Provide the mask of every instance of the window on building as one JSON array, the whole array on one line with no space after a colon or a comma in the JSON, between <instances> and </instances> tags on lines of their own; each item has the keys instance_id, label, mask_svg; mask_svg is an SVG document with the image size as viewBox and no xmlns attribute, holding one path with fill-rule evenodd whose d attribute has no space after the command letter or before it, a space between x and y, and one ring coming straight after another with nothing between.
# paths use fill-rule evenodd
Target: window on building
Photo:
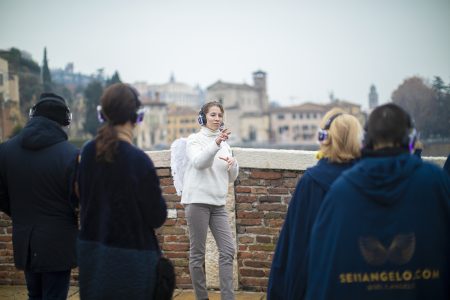
<instances>
[{"instance_id":1,"label":"window on building","mask_svg":"<svg viewBox=\"0 0 450 300\"><path fill-rule=\"evenodd\" d=\"M294 112L292 115L292 119L296 119L296 114Z\"/></svg>"},{"instance_id":2,"label":"window on building","mask_svg":"<svg viewBox=\"0 0 450 300\"><path fill-rule=\"evenodd\" d=\"M310 118L310 114L308 113L306 113L306 118L309 119Z\"/></svg>"},{"instance_id":3,"label":"window on building","mask_svg":"<svg viewBox=\"0 0 450 300\"><path fill-rule=\"evenodd\" d=\"M315 113L313 113L313 118L316 119L317 118L317 114Z\"/></svg>"},{"instance_id":4,"label":"window on building","mask_svg":"<svg viewBox=\"0 0 450 300\"><path fill-rule=\"evenodd\" d=\"M307 125L303 125L302 128L303 131L305 131L309 129L309 126Z\"/></svg>"},{"instance_id":5,"label":"window on building","mask_svg":"<svg viewBox=\"0 0 450 300\"><path fill-rule=\"evenodd\" d=\"M285 117L284 114L278 114L277 117L279 120L284 120Z\"/></svg>"},{"instance_id":6,"label":"window on building","mask_svg":"<svg viewBox=\"0 0 450 300\"><path fill-rule=\"evenodd\" d=\"M2 73L0 73L0 86L3 86L3 80L4 82L3 78L4 78Z\"/></svg>"},{"instance_id":7,"label":"window on building","mask_svg":"<svg viewBox=\"0 0 450 300\"><path fill-rule=\"evenodd\" d=\"M299 118L302 119L303 119L303 114L301 113L299 113Z\"/></svg>"}]
</instances>

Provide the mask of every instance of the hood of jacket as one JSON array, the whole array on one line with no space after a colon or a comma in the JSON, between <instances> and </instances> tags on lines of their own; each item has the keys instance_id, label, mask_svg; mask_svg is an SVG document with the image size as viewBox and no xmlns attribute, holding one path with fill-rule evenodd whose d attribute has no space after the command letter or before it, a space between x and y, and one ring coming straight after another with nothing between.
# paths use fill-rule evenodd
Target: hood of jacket
<instances>
[{"instance_id":1,"label":"hood of jacket","mask_svg":"<svg viewBox=\"0 0 450 300\"><path fill-rule=\"evenodd\" d=\"M319 160L317 164L313 167L308 169L307 172L311 177L323 190L328 191L331 185L341 173L352 166L353 166L354 162L342 163L332 163L326 158L324 158Z\"/></svg>"},{"instance_id":2,"label":"hood of jacket","mask_svg":"<svg viewBox=\"0 0 450 300\"><path fill-rule=\"evenodd\" d=\"M370 199L383 205L391 205L398 201L405 192L408 187L409 182L408 177L418 168L422 165L422 160L416 156L408 153L383 157L368 157L363 159L351 169L343 173L343 177Z\"/></svg>"},{"instance_id":3,"label":"hood of jacket","mask_svg":"<svg viewBox=\"0 0 450 300\"><path fill-rule=\"evenodd\" d=\"M21 142L21 147L31 150L39 150L50 146L68 139L67 135L62 128L58 123L54 121L44 117L36 116L31 119L22 130L20 134Z\"/></svg>"}]
</instances>

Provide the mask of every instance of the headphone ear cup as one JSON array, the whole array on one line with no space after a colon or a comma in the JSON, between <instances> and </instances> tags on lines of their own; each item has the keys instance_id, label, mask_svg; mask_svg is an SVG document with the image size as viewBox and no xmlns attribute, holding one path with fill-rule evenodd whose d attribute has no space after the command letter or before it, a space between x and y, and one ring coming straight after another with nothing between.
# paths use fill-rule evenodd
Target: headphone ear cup
<instances>
[{"instance_id":1,"label":"headphone ear cup","mask_svg":"<svg viewBox=\"0 0 450 300\"><path fill-rule=\"evenodd\" d=\"M31 107L29 111L29 117L30 119L34 117L36 109L36 105L35 105Z\"/></svg>"},{"instance_id":2,"label":"headphone ear cup","mask_svg":"<svg viewBox=\"0 0 450 300\"><path fill-rule=\"evenodd\" d=\"M318 134L318 140L319 142L323 142L328 136L327 130L321 129L319 129Z\"/></svg>"},{"instance_id":3,"label":"headphone ear cup","mask_svg":"<svg viewBox=\"0 0 450 300\"><path fill-rule=\"evenodd\" d=\"M206 125L206 123L207 123L205 114L202 112L200 112L198 116L198 120L197 118L199 124L202 126Z\"/></svg>"}]
</instances>

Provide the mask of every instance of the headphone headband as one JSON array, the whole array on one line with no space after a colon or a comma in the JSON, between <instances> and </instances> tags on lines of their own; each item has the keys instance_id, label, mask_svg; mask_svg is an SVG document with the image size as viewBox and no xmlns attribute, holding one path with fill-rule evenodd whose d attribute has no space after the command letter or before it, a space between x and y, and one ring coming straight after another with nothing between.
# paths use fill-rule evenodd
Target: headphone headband
<instances>
[{"instance_id":1,"label":"headphone headband","mask_svg":"<svg viewBox=\"0 0 450 300\"><path fill-rule=\"evenodd\" d=\"M40 98L37 103L30 108L29 113L29 117L30 119L34 117L35 117L37 108L43 103L49 102L53 102L58 104L65 108L65 113L64 120L62 120L62 123L58 121L61 125L66 126L70 125L72 118L72 114L64 98L56 94L52 93L41 93Z\"/></svg>"}]
</instances>

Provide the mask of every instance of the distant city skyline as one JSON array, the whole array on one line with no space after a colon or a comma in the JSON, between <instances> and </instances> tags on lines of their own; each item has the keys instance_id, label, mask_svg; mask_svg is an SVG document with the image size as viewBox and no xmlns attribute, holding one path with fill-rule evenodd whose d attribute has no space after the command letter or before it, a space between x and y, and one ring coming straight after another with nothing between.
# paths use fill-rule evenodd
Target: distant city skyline
<instances>
[{"instance_id":1,"label":"distant city skyline","mask_svg":"<svg viewBox=\"0 0 450 300\"><path fill-rule=\"evenodd\" d=\"M35 61L42 65L43 49L47 47L50 68L64 68L67 63L74 62L74 71L90 75L102 67L110 77L117 69L124 82L144 81L151 84L168 82L172 72L176 80L194 86L198 84L204 89L218 80L235 83L252 83L252 72L259 70L267 72L269 99L286 106L308 102L327 103L331 92L336 98L353 102L368 108L368 97L372 83L376 86L380 104L389 100L392 92L408 77L419 76L431 81L434 76L439 76L448 84L450 80L450 0L344 0L340 1L272 0L225 1L203 0L133 0L128 2L99 0L81 3L66 0L12 1L0 0L0 50L15 47L30 53Z\"/></svg>"}]
</instances>

